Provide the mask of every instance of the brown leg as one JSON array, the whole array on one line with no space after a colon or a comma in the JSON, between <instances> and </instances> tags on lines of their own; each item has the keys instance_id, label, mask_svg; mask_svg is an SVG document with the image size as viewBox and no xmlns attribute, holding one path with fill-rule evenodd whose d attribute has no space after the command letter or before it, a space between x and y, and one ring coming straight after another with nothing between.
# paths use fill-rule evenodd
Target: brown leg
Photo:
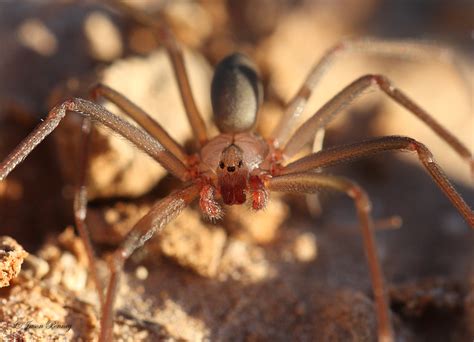
<instances>
[{"instance_id":1,"label":"brown leg","mask_svg":"<svg viewBox=\"0 0 474 342\"><path fill-rule=\"evenodd\" d=\"M117 91L103 84L98 83L91 90L92 98L96 101L99 97L103 97L117 106L127 115L140 125L147 132L154 138L163 145L163 147L176 156L182 163L186 164L188 160L188 156L179 143L174 140L163 128L163 127L144 111Z\"/></svg>"},{"instance_id":2,"label":"brown leg","mask_svg":"<svg viewBox=\"0 0 474 342\"><path fill-rule=\"evenodd\" d=\"M76 98L67 101L57 106L50 111L46 119L36 127L34 131L27 136L4 161L0 163L0 181L4 179L36 146L56 128L67 112L75 112L93 120L99 122L130 141L157 161L168 171L180 180L185 181L190 177L188 168L170 152L164 148L161 144L141 129L137 128L115 115L111 113L101 106L86 100Z\"/></svg>"},{"instance_id":3,"label":"brown leg","mask_svg":"<svg viewBox=\"0 0 474 342\"><path fill-rule=\"evenodd\" d=\"M265 180L265 187L270 191L309 193L317 192L321 188L329 188L346 193L350 197L354 200L361 227L365 250L370 272L375 301L378 324L378 333L379 341L393 341L393 331L390 319L390 315L386 297L386 293L383 276L375 245L374 230L373 223L370 214L371 204L366 194L358 185L351 181L344 178L319 174L309 173L299 173L279 176Z\"/></svg>"},{"instance_id":4,"label":"brown leg","mask_svg":"<svg viewBox=\"0 0 474 342\"><path fill-rule=\"evenodd\" d=\"M110 266L111 272L106 295L105 303L102 309L101 324L101 329L99 341L112 341L112 336L114 305L115 300L119 283L119 279L125 262L136 249L140 247L156 233L158 233L188 205L199 195L201 185L194 184L172 194L156 203L151 209L131 230L121 245L113 254L110 261Z\"/></svg>"},{"instance_id":5,"label":"brown leg","mask_svg":"<svg viewBox=\"0 0 474 342\"><path fill-rule=\"evenodd\" d=\"M108 3L120 10L120 12L127 15L137 22L150 27L154 29L158 41L163 44L167 50L171 60L187 116L194 133L194 135L200 145L204 145L207 140L207 133L204 121L195 103L192 93L188 76L186 70L182 51L173 34L164 23L164 18L157 19L137 10L123 2L115 0L107 0Z\"/></svg>"},{"instance_id":6,"label":"brown leg","mask_svg":"<svg viewBox=\"0 0 474 342\"><path fill-rule=\"evenodd\" d=\"M329 50L312 68L303 84L297 93L289 103L283 117L272 135L277 148L283 146L288 139L300 116L303 112L307 102L313 91L323 76L336 60L339 57L349 53L358 52L371 55L393 57L411 60L431 60L435 59L454 66L466 85L466 89L470 89L470 82L465 75L470 74L463 69L464 65L454 53L449 49L431 44L418 41L389 41L367 38L361 39L348 40L340 43Z\"/></svg>"},{"instance_id":7,"label":"brown leg","mask_svg":"<svg viewBox=\"0 0 474 342\"><path fill-rule=\"evenodd\" d=\"M311 194L306 194L306 202L309 212L313 217L317 217L321 215L323 211L319 197L317 193ZM314 153L322 150L324 141L325 131L324 129L319 129L316 133L313 138L312 151Z\"/></svg>"},{"instance_id":8,"label":"brown leg","mask_svg":"<svg viewBox=\"0 0 474 342\"><path fill-rule=\"evenodd\" d=\"M470 163L471 169L474 173L474 161L471 153L467 147L463 144L452 134L435 120L433 117L412 101L402 92L393 86L389 80L383 76L379 75L366 75L355 81L346 87L329 101L300 127L290 139L283 150L283 154L288 158L292 156L300 150L305 144L309 143L315 132L327 125L333 118L337 114L370 87L375 86L411 112L428 126L442 139L447 143L462 157Z\"/></svg>"},{"instance_id":9,"label":"brown leg","mask_svg":"<svg viewBox=\"0 0 474 342\"><path fill-rule=\"evenodd\" d=\"M289 174L298 173L325 167L335 164L354 160L382 152L391 151L416 151L419 159L425 168L439 187L461 214L469 225L474 229L474 214L467 204L457 192L442 171L438 164L435 162L431 153L423 144L411 138L398 136L389 136L385 137L377 138L357 143L329 148L302 158L284 167L279 174Z\"/></svg>"},{"instance_id":10,"label":"brown leg","mask_svg":"<svg viewBox=\"0 0 474 342\"><path fill-rule=\"evenodd\" d=\"M87 175L91 128L92 122L84 117L82 128L82 144L79 169L78 184L75 194L74 203L74 209L76 225L80 236L84 243L87 252L90 268L91 266L93 280L96 286L101 306L102 308L105 303L104 292L98 274L94 250L91 242L86 222L87 210ZM160 142L165 148L176 156L182 163L186 164L189 158L180 145L151 117L144 111L124 96L113 89L103 84L97 84L91 90L92 99L96 100L101 96L118 106L123 112L129 116L142 127L154 138Z\"/></svg>"},{"instance_id":11,"label":"brown leg","mask_svg":"<svg viewBox=\"0 0 474 342\"><path fill-rule=\"evenodd\" d=\"M88 118L84 118L82 125L82 137L79 161L77 183L74 198L74 215L77 229L85 247L90 268L91 268L93 281L96 287L101 308L104 304L104 296L103 287L98 274L97 265L95 254L86 223L87 209L87 179L88 159L90 144L91 122Z\"/></svg>"}]
</instances>

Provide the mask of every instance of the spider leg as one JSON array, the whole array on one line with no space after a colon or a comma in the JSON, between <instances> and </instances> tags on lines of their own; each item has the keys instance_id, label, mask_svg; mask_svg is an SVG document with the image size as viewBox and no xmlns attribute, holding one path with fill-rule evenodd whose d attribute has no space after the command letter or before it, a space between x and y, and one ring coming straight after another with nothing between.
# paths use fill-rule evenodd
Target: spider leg
<instances>
[{"instance_id":1,"label":"spider leg","mask_svg":"<svg viewBox=\"0 0 474 342\"><path fill-rule=\"evenodd\" d=\"M82 138L80 151L77 182L74 197L74 206L73 210L77 229L85 247L90 268L92 272L92 278L97 291L101 308L104 304L104 296L102 284L98 275L97 264L95 254L86 222L87 210L87 180L88 158L90 146L91 120L84 117L81 129L82 133L81 138Z\"/></svg>"},{"instance_id":2,"label":"spider leg","mask_svg":"<svg viewBox=\"0 0 474 342\"><path fill-rule=\"evenodd\" d=\"M106 0L112 7L118 9L138 23L152 28L158 41L166 48L173 66L174 71L187 116L198 144L204 145L207 140L207 132L204 120L196 105L191 88L188 75L186 71L183 53L172 32L165 24L165 20L158 15L158 19L150 16L143 12L139 11L123 2L115 0Z\"/></svg>"},{"instance_id":3,"label":"spider leg","mask_svg":"<svg viewBox=\"0 0 474 342\"><path fill-rule=\"evenodd\" d=\"M401 216L395 215L388 217L374 220L374 228L377 230L396 229L402 226L402 221ZM320 199L318 193L305 194L306 199L306 203L310 214L312 217L316 217L320 216L323 211ZM321 130L317 131L314 138L312 151L315 153L321 151L323 146L325 131L324 129L319 129Z\"/></svg>"},{"instance_id":4,"label":"spider leg","mask_svg":"<svg viewBox=\"0 0 474 342\"><path fill-rule=\"evenodd\" d=\"M90 267L91 267L93 280L96 287L100 302L102 307L104 304L104 292L98 274L95 255L86 222L87 212L87 175L91 128L92 122L88 119L84 117L82 128L82 137L80 153L80 162L78 170L79 174L77 178L78 182L75 192L74 201L74 211L76 226L86 249ZM121 94L108 86L99 83L91 89L92 98L96 101L99 97L103 97L116 105L142 127L154 138L160 142L163 146L185 164L187 163L188 157L180 145L163 129L161 125L140 108Z\"/></svg>"},{"instance_id":5,"label":"spider leg","mask_svg":"<svg viewBox=\"0 0 474 342\"><path fill-rule=\"evenodd\" d=\"M143 130L136 127L108 111L99 105L83 99L75 98L66 101L52 109L48 114L47 118L34 129L0 164L0 181L4 179L38 144L54 130L65 116L67 112L75 112L93 120L99 122L125 138L152 157L174 176L183 181L187 180L190 177L188 168L170 152L163 147L160 143Z\"/></svg>"},{"instance_id":6,"label":"spider leg","mask_svg":"<svg viewBox=\"0 0 474 342\"><path fill-rule=\"evenodd\" d=\"M320 216L323 210L319 196L316 192L311 194L305 194L306 199L306 203L310 214L314 217ZM319 129L314 136L312 147L312 152L314 153L322 150L324 141L325 133L325 129Z\"/></svg>"},{"instance_id":7,"label":"spider leg","mask_svg":"<svg viewBox=\"0 0 474 342\"><path fill-rule=\"evenodd\" d=\"M105 302L102 308L101 327L99 341L112 341L113 316L113 309L119 283L119 279L125 262L136 249L139 248L156 233L158 233L188 205L199 195L201 185L197 184L193 184L167 196L154 204L150 210L131 230L119 248L112 255L109 263L111 272L107 290Z\"/></svg>"},{"instance_id":8,"label":"spider leg","mask_svg":"<svg viewBox=\"0 0 474 342\"><path fill-rule=\"evenodd\" d=\"M15 149L0 165L0 180L2 180L47 136L54 130L68 111L74 111L83 115L84 119L82 127L82 141L80 155L78 182L74 197L74 213L77 229L85 247L94 282L96 287L101 305L104 305L104 295L98 275L95 255L85 220L87 212L87 197L86 174L90 141L91 119L97 120L128 139L159 162L172 173L182 180L187 179L187 169L184 164L146 133L138 129L94 103L80 99L67 101L51 110L46 119L25 139Z\"/></svg>"},{"instance_id":9,"label":"spider leg","mask_svg":"<svg viewBox=\"0 0 474 342\"><path fill-rule=\"evenodd\" d=\"M393 57L411 60L431 60L435 59L453 66L466 85L466 89L470 89L470 82L466 76L470 73L465 71L465 65L457 55L448 48L425 42L405 40L380 40L372 38L366 38L362 39L352 39L344 41L336 45L326 52L320 60L313 66L301 87L296 94L290 101L282 118L272 134L274 140L275 146L282 146L288 139L298 119L303 112L309 98L317 85L338 57L351 53L357 52L371 55L380 56Z\"/></svg>"},{"instance_id":10,"label":"spider leg","mask_svg":"<svg viewBox=\"0 0 474 342\"><path fill-rule=\"evenodd\" d=\"M188 160L188 156L180 144L170 136L162 126L143 110L120 93L104 84L98 83L91 90L92 98L96 101L100 96L111 102L121 109L124 113L130 117L142 127L147 132L154 138L162 144L164 148L176 156L182 163L186 164Z\"/></svg>"},{"instance_id":11,"label":"spider leg","mask_svg":"<svg viewBox=\"0 0 474 342\"><path fill-rule=\"evenodd\" d=\"M310 193L316 192L321 188L328 188L345 193L354 200L361 228L366 256L369 267L376 308L376 312L378 321L378 333L379 341L393 341L393 331L390 320L389 308L386 297L386 291L382 272L376 249L373 222L370 214L371 206L369 199L364 190L360 188L357 184L345 178L312 173L295 173L269 178L264 180L266 188L270 191Z\"/></svg>"},{"instance_id":12,"label":"spider leg","mask_svg":"<svg viewBox=\"0 0 474 342\"><path fill-rule=\"evenodd\" d=\"M310 141L315 132L324 127L343 109L352 102L366 90L375 86L408 110L421 120L437 134L442 139L454 149L459 155L470 163L471 171L474 174L474 160L472 155L468 148L429 114L415 103L401 91L393 86L391 82L385 77L381 75L366 75L353 82L341 91L330 100L310 118L298 128L283 149L283 155L289 158L299 151L306 144Z\"/></svg>"},{"instance_id":13,"label":"spider leg","mask_svg":"<svg viewBox=\"0 0 474 342\"><path fill-rule=\"evenodd\" d=\"M280 170L279 174L283 175L304 172L318 168L326 167L338 163L350 161L388 151L416 151L419 160L438 186L464 218L470 227L474 228L474 213L449 181L440 167L434 160L433 156L426 146L412 138L399 136L387 136L385 137L375 138L361 142L328 148L316 153L309 155L289 164Z\"/></svg>"}]
</instances>

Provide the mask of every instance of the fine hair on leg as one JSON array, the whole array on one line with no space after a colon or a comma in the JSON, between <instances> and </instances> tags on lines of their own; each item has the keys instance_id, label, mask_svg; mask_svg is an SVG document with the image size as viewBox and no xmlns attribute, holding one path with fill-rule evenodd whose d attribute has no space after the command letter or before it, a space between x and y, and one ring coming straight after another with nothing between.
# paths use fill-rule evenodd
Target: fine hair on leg
<instances>
[{"instance_id":1,"label":"fine hair on leg","mask_svg":"<svg viewBox=\"0 0 474 342\"><path fill-rule=\"evenodd\" d=\"M114 305L120 278L125 261L130 257L135 250L139 248L155 234L160 233L170 221L174 219L187 206L198 197L201 186L198 184L192 184L182 189L173 193L154 204L148 213L139 220L127 235L121 245L112 255L109 264L111 273L109 280L104 304L102 308L101 319L101 328L99 341L111 341L112 337Z\"/></svg>"},{"instance_id":2,"label":"fine hair on leg","mask_svg":"<svg viewBox=\"0 0 474 342\"><path fill-rule=\"evenodd\" d=\"M395 151L403 151L416 152L419 160L425 169L437 185L463 217L470 227L474 228L474 213L452 185L440 167L435 161L433 156L426 146L412 138L399 136L387 136L385 137L375 138L364 141L351 144L328 148L316 153L308 155L289 164L282 168L278 173L283 175L303 172L326 167L339 163L352 161L361 158L369 157L382 152Z\"/></svg>"},{"instance_id":3,"label":"fine hair on leg","mask_svg":"<svg viewBox=\"0 0 474 342\"><path fill-rule=\"evenodd\" d=\"M95 101L102 97L114 104L124 112L128 116L138 123L142 128L162 145L166 149L176 156L182 163L186 164L188 160L188 156L181 145L173 138L164 129L155 119L119 92L101 83L97 83L91 90L91 96Z\"/></svg>"},{"instance_id":4,"label":"fine hair on leg","mask_svg":"<svg viewBox=\"0 0 474 342\"><path fill-rule=\"evenodd\" d=\"M134 126L117 116L111 113L101 106L90 101L78 98L74 98L66 101L51 110L45 120L38 125L0 164L0 181L4 179L15 167L29 155L34 148L56 128L68 112L75 112L85 117L102 124L110 129L114 132L121 135L141 150L146 153L158 162L169 172L180 180L185 181L189 179L189 170L182 162L169 151L164 148L160 143L143 130Z\"/></svg>"},{"instance_id":5,"label":"fine hair on leg","mask_svg":"<svg viewBox=\"0 0 474 342\"><path fill-rule=\"evenodd\" d=\"M465 85L467 95L470 96L471 82L466 75L470 74L467 63L456 53L452 49L430 42L416 40L383 40L375 38L357 38L343 41L334 46L327 51L311 69L302 85L287 106L284 114L271 136L276 147L280 147L286 143L304 110L307 103L315 88L334 63L338 59L345 55L357 53L366 55L395 58L416 61L428 61L435 60L452 66Z\"/></svg>"},{"instance_id":6,"label":"fine hair on leg","mask_svg":"<svg viewBox=\"0 0 474 342\"><path fill-rule=\"evenodd\" d=\"M368 89L375 86L405 108L411 113L417 117L429 127L443 140L455 150L457 154L470 163L471 169L474 173L474 160L470 151L463 143L439 123L428 113L420 107L401 91L395 87L387 78L381 75L365 75L350 84L337 94L303 124L298 128L283 149L283 153L284 157L289 158L299 151L305 145L310 142L315 132L322 128L326 127L329 122L347 106Z\"/></svg>"}]
</instances>

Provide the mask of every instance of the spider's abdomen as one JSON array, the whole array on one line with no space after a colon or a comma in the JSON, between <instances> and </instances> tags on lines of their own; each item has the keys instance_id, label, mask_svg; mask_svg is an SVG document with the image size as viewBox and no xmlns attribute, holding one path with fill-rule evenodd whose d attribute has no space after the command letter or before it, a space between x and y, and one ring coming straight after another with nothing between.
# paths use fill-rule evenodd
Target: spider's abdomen
<instances>
[{"instance_id":1,"label":"spider's abdomen","mask_svg":"<svg viewBox=\"0 0 474 342\"><path fill-rule=\"evenodd\" d=\"M221 132L226 133L237 133L247 131L253 128L257 120L257 115L259 106L262 101L262 87L257 73L252 62L244 55L237 53L229 56L222 60L216 67L211 87L211 98L214 115L214 121Z\"/></svg>"}]
</instances>

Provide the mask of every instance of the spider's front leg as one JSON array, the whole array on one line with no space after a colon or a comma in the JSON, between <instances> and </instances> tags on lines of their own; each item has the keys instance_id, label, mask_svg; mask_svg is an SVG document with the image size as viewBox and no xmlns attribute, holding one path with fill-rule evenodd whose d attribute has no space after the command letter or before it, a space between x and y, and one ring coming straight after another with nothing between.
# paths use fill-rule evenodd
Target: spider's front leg
<instances>
[{"instance_id":1,"label":"spider's front leg","mask_svg":"<svg viewBox=\"0 0 474 342\"><path fill-rule=\"evenodd\" d=\"M390 151L407 151L416 152L419 160L435 182L442 191L464 218L470 227L474 228L474 213L449 181L439 166L434 160L433 156L426 146L412 138L397 136L388 136L386 137L376 138L365 141L347 145L332 147L313 154L309 155L289 164L280 170L280 174L290 174L304 172L315 169L322 168L339 163L351 161L361 158L371 156L378 153Z\"/></svg>"},{"instance_id":2,"label":"spider's front leg","mask_svg":"<svg viewBox=\"0 0 474 342\"><path fill-rule=\"evenodd\" d=\"M131 230L119 248L112 255L110 261L110 276L106 296L101 315L101 328L99 340L103 342L111 341L113 337L112 334L114 311L114 305L119 283L119 279L125 262L135 250L139 248L155 234L160 232L169 222L178 216L186 206L199 196L202 186L199 184L192 184L180 190L157 202L151 209Z\"/></svg>"},{"instance_id":3,"label":"spider's front leg","mask_svg":"<svg viewBox=\"0 0 474 342\"><path fill-rule=\"evenodd\" d=\"M31 153L33 149L55 129L68 112L74 112L83 115L85 119L82 126L83 140L80 159L78 188L74 200L74 212L78 231L85 245L93 277L97 287L101 305L106 307L102 290L98 278L95 265L95 257L85 221L87 209L87 196L86 177L87 159L91 121L97 121L127 139L162 165L168 171L179 179L185 181L190 178L190 171L187 166L168 150L157 140L141 129L132 125L93 102L77 98L66 101L52 109L45 120L34 129L0 164L0 181L7 177L9 173ZM184 194L182 198L187 199L188 195Z\"/></svg>"},{"instance_id":4,"label":"spider's front leg","mask_svg":"<svg viewBox=\"0 0 474 342\"><path fill-rule=\"evenodd\" d=\"M85 245L93 279L97 289L101 305L103 306L105 298L97 270L95 255L86 221L88 196L87 191L87 172L88 168L91 130L94 123L89 118L85 117L81 128L82 134L82 138L80 150L77 184L74 199L74 214L77 229L81 238ZM100 96L104 98L116 105L128 116L136 122L149 134L182 163L188 166L190 158L184 151L180 144L173 139L163 128L162 126L143 110L120 93L105 85L99 83L92 88L90 92L93 99L97 101Z\"/></svg>"},{"instance_id":5,"label":"spider's front leg","mask_svg":"<svg viewBox=\"0 0 474 342\"><path fill-rule=\"evenodd\" d=\"M371 206L369 199L364 190L360 188L357 184L345 178L312 173L296 173L265 179L264 182L265 187L270 191L308 193L314 193L323 188L328 188L345 193L354 200L359 220L364 243L364 247L370 272L378 322L378 334L379 340L384 342L393 341L393 330L390 320L390 316L383 276L379 260L376 249L374 233L374 225L370 214Z\"/></svg>"},{"instance_id":6,"label":"spider's front leg","mask_svg":"<svg viewBox=\"0 0 474 342\"><path fill-rule=\"evenodd\" d=\"M194 99L192 92L188 75L186 70L183 52L172 32L167 26L163 17L158 13L156 18L138 10L122 1L114 0L106 0L113 8L119 9L120 13L125 15L131 18L138 23L152 28L159 43L163 44L167 51L171 61L184 107L195 138L198 145L203 146L207 141L207 132L205 123Z\"/></svg>"},{"instance_id":7,"label":"spider's front leg","mask_svg":"<svg viewBox=\"0 0 474 342\"><path fill-rule=\"evenodd\" d=\"M67 112L75 112L100 123L127 139L140 149L149 155L159 163L174 176L183 181L189 179L189 171L187 167L170 152L163 147L158 141L142 130L130 124L107 110L101 106L90 101L78 98L74 98L63 103L53 108L48 114L47 118L32 131L0 164L0 181L4 179L15 167L29 155L34 148L56 128L65 116Z\"/></svg>"}]
</instances>

